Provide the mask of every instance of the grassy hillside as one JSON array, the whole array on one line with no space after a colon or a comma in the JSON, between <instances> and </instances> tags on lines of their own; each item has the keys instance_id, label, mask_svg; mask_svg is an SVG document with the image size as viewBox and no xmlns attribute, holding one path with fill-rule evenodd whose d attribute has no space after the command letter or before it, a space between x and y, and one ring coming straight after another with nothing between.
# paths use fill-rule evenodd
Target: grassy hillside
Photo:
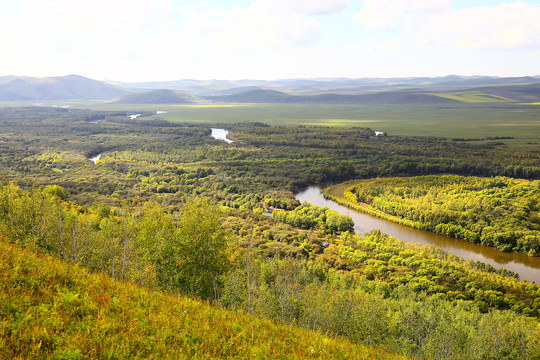
<instances>
[{"instance_id":1,"label":"grassy hillside","mask_svg":"<svg viewBox=\"0 0 540 360\"><path fill-rule=\"evenodd\" d=\"M466 90L457 92L433 93L430 94L438 97L460 101L467 103L480 103L503 102L510 102L514 100L476 90Z\"/></svg>"},{"instance_id":2,"label":"grassy hillside","mask_svg":"<svg viewBox=\"0 0 540 360\"><path fill-rule=\"evenodd\" d=\"M443 98L455 100L467 103L482 103L505 102L519 101L526 102L534 102L540 100L540 83L532 83L534 84L520 85L516 85L494 86L475 88L452 92L441 92L425 93L427 94L437 96Z\"/></svg>"},{"instance_id":3,"label":"grassy hillside","mask_svg":"<svg viewBox=\"0 0 540 360\"><path fill-rule=\"evenodd\" d=\"M241 313L222 310L201 302L180 296L173 296L141 288L132 284L119 282L103 275L90 274L87 270L65 264L51 257L38 255L6 243L1 239L0 244L0 358L7 359L41 358L70 359L95 358L131 359L166 358L224 358L247 359L281 358L294 359L310 358L333 359L401 359L405 357L386 353L379 349L354 345L343 340L330 338L311 332L247 316Z\"/></svg>"},{"instance_id":4,"label":"grassy hillside","mask_svg":"<svg viewBox=\"0 0 540 360\"><path fill-rule=\"evenodd\" d=\"M533 83L535 84L521 85L497 86L482 88L482 90L490 93L495 95L509 98L525 102L535 102L540 101L540 83Z\"/></svg>"}]
</instances>

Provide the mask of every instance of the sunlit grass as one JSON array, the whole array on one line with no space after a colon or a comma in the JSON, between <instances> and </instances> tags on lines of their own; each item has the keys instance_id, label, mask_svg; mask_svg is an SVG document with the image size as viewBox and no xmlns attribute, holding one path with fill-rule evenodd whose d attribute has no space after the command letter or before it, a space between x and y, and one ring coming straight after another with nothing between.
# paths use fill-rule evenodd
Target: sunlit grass
<instances>
[{"instance_id":1,"label":"sunlit grass","mask_svg":"<svg viewBox=\"0 0 540 360\"><path fill-rule=\"evenodd\" d=\"M250 316L240 312L227 311L183 296L165 294L114 280L104 275L93 274L77 266L71 266L51 257L38 255L6 243L0 235L0 359L81 359L85 358L144 359L222 358L227 359L303 359L307 358L330 359L403 359L404 357L388 353L380 348L370 348L316 333Z\"/></svg>"}]
</instances>

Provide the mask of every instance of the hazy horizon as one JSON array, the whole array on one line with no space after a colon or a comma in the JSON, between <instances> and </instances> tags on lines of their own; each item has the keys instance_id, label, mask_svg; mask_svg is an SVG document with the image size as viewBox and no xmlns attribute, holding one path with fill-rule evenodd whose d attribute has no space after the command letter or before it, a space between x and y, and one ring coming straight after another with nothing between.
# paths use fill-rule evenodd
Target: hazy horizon
<instances>
[{"instance_id":1,"label":"hazy horizon","mask_svg":"<svg viewBox=\"0 0 540 360\"><path fill-rule=\"evenodd\" d=\"M70 74L46 76L41 77L35 76L30 76L22 74L7 74L5 75L0 75L0 78L10 77L21 78L33 78L37 79L58 78L73 76L77 76L112 84L126 84L149 83L161 83L187 81L206 82L218 81L229 82L272 82L301 80L318 81L347 80L353 81L356 80L367 80L371 79L375 80L406 79L418 79L422 78L437 79L452 77L457 77L465 79L486 78L499 79L528 77L537 78L540 82L540 74L531 74L519 76L480 75L469 75L451 74L436 76L416 76L382 77L325 77L321 76L307 77L275 78L277 79L249 78L205 78L174 78L162 80L134 81L122 81L114 79L98 79L87 76L83 74Z\"/></svg>"}]
</instances>

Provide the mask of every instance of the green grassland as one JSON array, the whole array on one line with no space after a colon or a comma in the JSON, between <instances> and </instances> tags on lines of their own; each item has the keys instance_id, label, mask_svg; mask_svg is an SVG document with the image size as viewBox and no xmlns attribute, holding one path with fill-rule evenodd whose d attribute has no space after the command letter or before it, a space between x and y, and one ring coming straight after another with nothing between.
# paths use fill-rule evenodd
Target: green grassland
<instances>
[{"instance_id":1,"label":"green grassland","mask_svg":"<svg viewBox=\"0 0 540 360\"><path fill-rule=\"evenodd\" d=\"M454 138L463 138L514 137L512 145L524 145L540 138L540 107L509 103L457 103L453 105L420 104L400 105L317 104L218 104L214 103L181 105L139 105L114 104L99 102L73 103L65 102L57 105L70 105L76 108L86 108L94 110L124 110L128 113L166 111L167 113L153 116L167 121L206 124L230 124L250 122L260 122L275 126L319 126L366 127L392 135L417 136L430 136Z\"/></svg>"}]
</instances>

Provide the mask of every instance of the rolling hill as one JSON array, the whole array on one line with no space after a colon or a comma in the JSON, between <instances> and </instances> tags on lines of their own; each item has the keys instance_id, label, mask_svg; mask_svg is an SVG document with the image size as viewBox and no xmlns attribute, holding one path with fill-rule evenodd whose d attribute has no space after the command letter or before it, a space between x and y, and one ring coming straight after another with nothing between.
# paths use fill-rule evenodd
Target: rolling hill
<instances>
[{"instance_id":1,"label":"rolling hill","mask_svg":"<svg viewBox=\"0 0 540 360\"><path fill-rule=\"evenodd\" d=\"M459 91L441 91L426 93L426 95L433 95L448 99L452 99L467 103L498 102L513 102L517 101L534 103L540 101L540 83L531 83L533 84L519 85L506 85L482 87L458 90Z\"/></svg>"},{"instance_id":2,"label":"rolling hill","mask_svg":"<svg viewBox=\"0 0 540 360\"><path fill-rule=\"evenodd\" d=\"M156 90L126 95L114 101L114 103L125 104L185 104L197 102L201 101L197 96L185 93L164 89Z\"/></svg>"},{"instance_id":3,"label":"rolling hill","mask_svg":"<svg viewBox=\"0 0 540 360\"><path fill-rule=\"evenodd\" d=\"M229 95L220 96L206 97L206 99L215 101L224 102L247 103L282 103L297 102L300 97L287 94L286 93L274 90L262 89L256 89L252 90L249 90Z\"/></svg>"},{"instance_id":4,"label":"rolling hill","mask_svg":"<svg viewBox=\"0 0 540 360\"><path fill-rule=\"evenodd\" d=\"M478 90L494 95L513 99L513 100L525 102L536 102L540 101L540 82L524 85L518 85L496 86L479 88Z\"/></svg>"},{"instance_id":5,"label":"rolling hill","mask_svg":"<svg viewBox=\"0 0 540 360\"><path fill-rule=\"evenodd\" d=\"M110 83L130 89L143 90L169 89L201 95L219 94L226 95L231 94L230 89L239 88L259 87L263 89L285 91L290 94L301 95L306 93L315 94L352 92L371 91L388 91L394 88L403 89L430 89L445 90L469 88L483 86L518 85L525 85L540 82L540 76L508 77L478 76L468 76L450 75L437 77L407 77L385 78L323 78L264 80L249 79L239 80L199 80L189 79L172 81L133 83L112 82Z\"/></svg>"},{"instance_id":6,"label":"rolling hill","mask_svg":"<svg viewBox=\"0 0 540 360\"><path fill-rule=\"evenodd\" d=\"M409 91L384 92L358 95L333 94L307 95L293 95L278 91L272 90L256 89L258 90L250 90L230 95L223 96L205 97L208 100L220 102L249 103L283 103L316 104L320 103L339 104L376 104L374 103L387 104L416 103L453 103L457 100L440 97L430 94L421 94Z\"/></svg>"},{"instance_id":7,"label":"rolling hill","mask_svg":"<svg viewBox=\"0 0 540 360\"><path fill-rule=\"evenodd\" d=\"M206 100L221 102L252 103L292 103L315 104L319 103L340 104L443 104L460 102L465 103L516 102L516 101L533 103L540 101L540 82L522 85L506 85L466 88L462 89L442 90L403 89L399 90L370 92L355 89L363 93L358 94L326 93L311 95L299 95L266 89L256 89L238 92L223 96L206 96Z\"/></svg>"},{"instance_id":8,"label":"rolling hill","mask_svg":"<svg viewBox=\"0 0 540 360\"><path fill-rule=\"evenodd\" d=\"M40 78L26 77L8 76L0 78L0 101L35 101L58 100L108 100L128 94L132 90L123 89L106 83L76 75L67 75L69 76Z\"/></svg>"},{"instance_id":9,"label":"rolling hill","mask_svg":"<svg viewBox=\"0 0 540 360\"><path fill-rule=\"evenodd\" d=\"M81 101L106 100L121 104L187 104L207 101L231 103L294 103L305 104L320 103L343 104L443 104L459 102L471 103L492 102L510 102L515 101L533 103L540 102L540 77L512 77L502 78L481 76L465 77L455 75L432 78L427 77L411 78L364 78L358 79L334 78L263 80L238 80L234 81L222 80L181 80L177 81L127 84L118 83L114 85L75 75L41 78L10 76L0 77L0 101L37 101L76 100Z\"/></svg>"}]
</instances>

